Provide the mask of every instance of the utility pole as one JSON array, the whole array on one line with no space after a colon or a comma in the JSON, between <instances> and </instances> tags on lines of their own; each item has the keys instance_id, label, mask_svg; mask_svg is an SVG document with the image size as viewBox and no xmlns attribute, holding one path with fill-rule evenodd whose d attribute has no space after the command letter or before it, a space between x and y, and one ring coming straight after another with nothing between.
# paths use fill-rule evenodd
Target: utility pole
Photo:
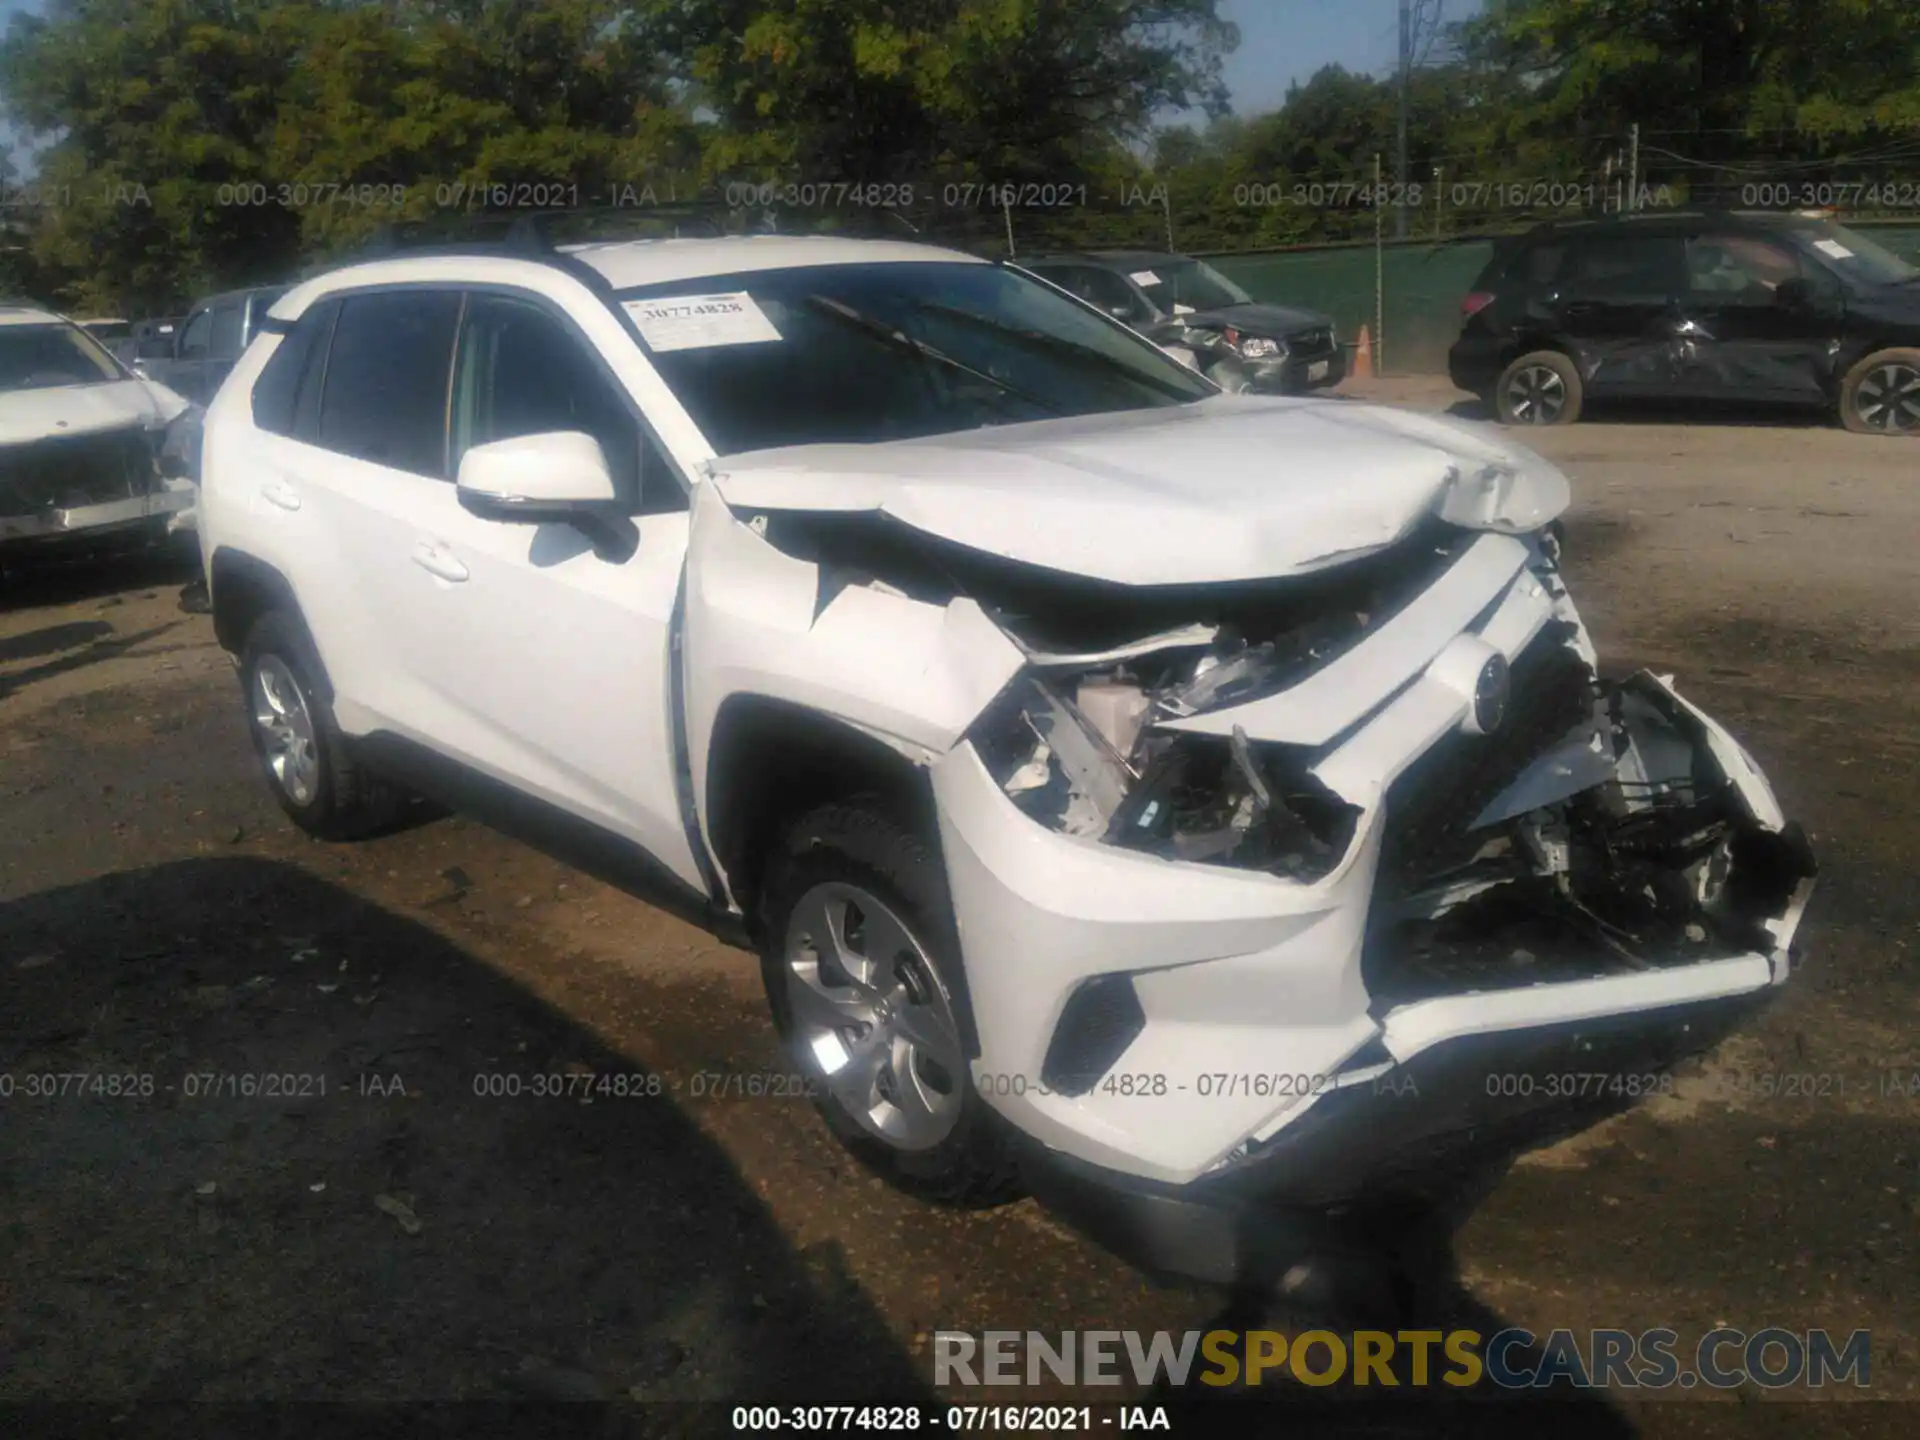
<instances>
[{"instance_id":1,"label":"utility pole","mask_svg":"<svg viewBox=\"0 0 1920 1440\"><path fill-rule=\"evenodd\" d=\"M1170 205L1170 185L1162 181L1161 191L1165 224L1167 252L1172 253L1177 253L1174 238L1174 231Z\"/></svg>"},{"instance_id":2,"label":"utility pole","mask_svg":"<svg viewBox=\"0 0 1920 1440\"><path fill-rule=\"evenodd\" d=\"M1637 210L1638 202L1637 198L1639 187L1639 126L1636 122L1630 126L1629 139L1629 162L1628 193L1626 207L1629 211Z\"/></svg>"},{"instance_id":3,"label":"utility pole","mask_svg":"<svg viewBox=\"0 0 1920 1440\"><path fill-rule=\"evenodd\" d=\"M1399 28L1399 69L1396 156L1396 238L1404 240L1407 236L1407 220L1405 198L1408 176L1408 141L1410 80L1413 66L1413 0L1399 0L1398 12Z\"/></svg>"},{"instance_id":4,"label":"utility pole","mask_svg":"<svg viewBox=\"0 0 1920 1440\"><path fill-rule=\"evenodd\" d=\"M1374 208L1375 220L1375 253L1376 265L1375 288L1375 325L1372 338L1373 374L1384 374L1384 280L1383 209L1376 204ZM1380 185L1382 165L1381 157L1377 151L1374 157L1374 178L1376 194ZM1404 220L1404 209L1401 214Z\"/></svg>"}]
</instances>

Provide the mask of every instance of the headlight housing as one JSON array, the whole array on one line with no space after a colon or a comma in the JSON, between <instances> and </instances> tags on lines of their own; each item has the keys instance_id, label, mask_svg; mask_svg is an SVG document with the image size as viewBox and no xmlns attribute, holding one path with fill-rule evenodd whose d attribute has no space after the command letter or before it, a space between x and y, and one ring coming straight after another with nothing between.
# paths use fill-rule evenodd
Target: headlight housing
<instances>
[{"instance_id":1,"label":"headlight housing","mask_svg":"<svg viewBox=\"0 0 1920 1440\"><path fill-rule=\"evenodd\" d=\"M1242 336L1237 338L1236 349L1242 358L1253 360L1279 359L1287 357L1287 348L1284 343L1269 337L1255 336Z\"/></svg>"}]
</instances>

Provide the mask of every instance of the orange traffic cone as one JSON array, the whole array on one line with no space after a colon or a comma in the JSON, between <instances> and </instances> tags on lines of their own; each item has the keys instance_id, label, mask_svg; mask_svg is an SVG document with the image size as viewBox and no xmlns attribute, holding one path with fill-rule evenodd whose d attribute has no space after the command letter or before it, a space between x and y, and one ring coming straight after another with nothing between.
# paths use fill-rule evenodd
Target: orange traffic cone
<instances>
[{"instance_id":1,"label":"orange traffic cone","mask_svg":"<svg viewBox=\"0 0 1920 1440\"><path fill-rule=\"evenodd\" d=\"M1350 374L1351 378L1372 378L1374 373L1372 344L1369 327L1363 325L1360 329L1354 345Z\"/></svg>"}]
</instances>

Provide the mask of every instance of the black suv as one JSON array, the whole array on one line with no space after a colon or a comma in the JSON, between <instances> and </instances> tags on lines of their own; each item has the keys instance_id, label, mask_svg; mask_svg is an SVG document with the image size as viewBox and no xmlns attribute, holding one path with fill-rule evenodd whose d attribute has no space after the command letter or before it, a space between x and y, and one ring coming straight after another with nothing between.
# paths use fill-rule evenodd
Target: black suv
<instances>
[{"instance_id":1,"label":"black suv","mask_svg":"<svg viewBox=\"0 0 1920 1440\"><path fill-rule=\"evenodd\" d=\"M1229 390L1293 394L1337 384L1346 373L1332 318L1318 311L1260 302L1200 259L1163 252L1108 250L1018 259L1015 263L1117 318Z\"/></svg>"},{"instance_id":2,"label":"black suv","mask_svg":"<svg viewBox=\"0 0 1920 1440\"><path fill-rule=\"evenodd\" d=\"M1920 269L1854 231L1820 217L1691 210L1544 225L1500 245L1462 303L1463 330L1449 353L1449 373L1456 386L1482 396L1503 422L1549 425L1574 421L1588 399L1673 397L1696 400L1783 403L1834 409L1847 429L1862 433L1920 435Z\"/></svg>"}]
</instances>

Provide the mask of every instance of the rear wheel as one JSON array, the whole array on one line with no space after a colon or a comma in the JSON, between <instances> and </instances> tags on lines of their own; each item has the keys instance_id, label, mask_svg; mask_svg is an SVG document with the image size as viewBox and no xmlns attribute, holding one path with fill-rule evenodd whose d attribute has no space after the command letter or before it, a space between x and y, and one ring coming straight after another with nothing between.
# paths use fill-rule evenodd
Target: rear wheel
<instances>
[{"instance_id":1,"label":"rear wheel","mask_svg":"<svg viewBox=\"0 0 1920 1440\"><path fill-rule=\"evenodd\" d=\"M858 1158L901 1189L948 1205L985 1206L1017 1194L1013 1136L971 1083L972 1030L957 938L941 865L926 843L873 800L826 804L798 821L770 866L761 906L763 975L775 1023L830 1129Z\"/></svg>"},{"instance_id":2,"label":"rear wheel","mask_svg":"<svg viewBox=\"0 0 1920 1440\"><path fill-rule=\"evenodd\" d=\"M1537 351L1519 357L1506 367L1496 384L1493 397L1495 411L1502 422L1511 425L1544 425L1571 424L1579 418L1583 402L1583 385L1578 371L1569 357L1556 351Z\"/></svg>"},{"instance_id":3,"label":"rear wheel","mask_svg":"<svg viewBox=\"0 0 1920 1440\"><path fill-rule=\"evenodd\" d=\"M1861 360L1848 372L1842 384L1839 405L1840 417L1845 428L1853 433L1901 436L1920 436L1920 350L1900 348L1880 351Z\"/></svg>"},{"instance_id":4,"label":"rear wheel","mask_svg":"<svg viewBox=\"0 0 1920 1440\"><path fill-rule=\"evenodd\" d=\"M297 826L320 839L341 840L362 837L386 827L398 816L403 802L399 791L369 775L356 760L336 722L319 680L321 666L303 627L284 612L273 609L255 621L243 648L240 670L251 740L274 798Z\"/></svg>"}]
</instances>

